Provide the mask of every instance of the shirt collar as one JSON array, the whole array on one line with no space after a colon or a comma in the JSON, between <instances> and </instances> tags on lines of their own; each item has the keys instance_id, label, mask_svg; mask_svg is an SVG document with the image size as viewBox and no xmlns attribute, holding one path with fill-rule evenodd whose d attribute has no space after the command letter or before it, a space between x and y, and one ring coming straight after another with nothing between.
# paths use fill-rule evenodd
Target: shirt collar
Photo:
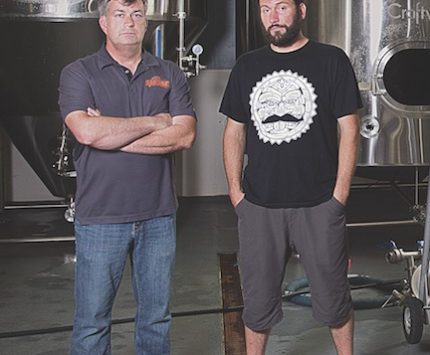
<instances>
[{"instance_id":1,"label":"shirt collar","mask_svg":"<svg viewBox=\"0 0 430 355\"><path fill-rule=\"evenodd\" d=\"M115 65L119 64L110 56L105 47L105 45L103 45L97 53L98 65L101 70L108 66ZM143 66L144 69L154 66L159 66L159 62L158 62L156 57L155 57L147 51L143 49L142 55L142 59L139 65L138 69L139 71L139 67Z\"/></svg>"}]
</instances>

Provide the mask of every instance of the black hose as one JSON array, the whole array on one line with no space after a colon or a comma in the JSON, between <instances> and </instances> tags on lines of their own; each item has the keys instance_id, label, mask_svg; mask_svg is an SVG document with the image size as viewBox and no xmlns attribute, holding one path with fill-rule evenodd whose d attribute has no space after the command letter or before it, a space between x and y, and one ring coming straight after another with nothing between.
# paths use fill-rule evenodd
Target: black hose
<instances>
[{"instance_id":1,"label":"black hose","mask_svg":"<svg viewBox=\"0 0 430 355\"><path fill-rule=\"evenodd\" d=\"M67 325L63 326L49 328L45 328L26 330L18 331L4 332L0 333L0 339L7 338L16 338L21 337L38 335L59 333L64 332L68 332L73 330L73 325ZM237 307L218 308L198 310L179 312L172 312L172 317L182 317L203 315L212 314L221 314L240 311L243 309L243 306L235 306ZM112 325L121 324L133 323L135 319L133 316L129 318L121 318L112 320Z\"/></svg>"},{"instance_id":2,"label":"black hose","mask_svg":"<svg viewBox=\"0 0 430 355\"><path fill-rule=\"evenodd\" d=\"M387 292L379 296L372 295L372 298L360 298L354 297L353 291L351 294L354 309L365 309L380 308L390 297L392 293L392 289L387 291L387 286L400 285L403 280L389 280L385 281L364 275L348 275L348 279L350 283L350 287L351 291L371 288ZM307 278L303 277L295 280L291 282L287 285L283 299L299 305L311 307L312 303L309 288L308 290L309 284Z\"/></svg>"}]
</instances>

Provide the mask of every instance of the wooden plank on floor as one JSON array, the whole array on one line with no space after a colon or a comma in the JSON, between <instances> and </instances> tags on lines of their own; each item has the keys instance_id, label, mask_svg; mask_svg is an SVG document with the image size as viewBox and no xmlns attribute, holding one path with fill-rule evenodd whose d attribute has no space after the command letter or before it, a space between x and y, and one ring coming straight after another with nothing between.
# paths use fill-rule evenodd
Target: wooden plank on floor
<instances>
[{"instance_id":1,"label":"wooden plank on floor","mask_svg":"<svg viewBox=\"0 0 430 355\"><path fill-rule=\"evenodd\" d=\"M223 304L223 308L226 309L233 307L239 307L243 305L241 285L237 262L237 258L236 254L220 254L219 256L221 276L221 283ZM244 330L244 326L241 317L241 310L233 312L224 312L223 316L224 330L224 335L225 355L246 355L246 351Z\"/></svg>"}]
</instances>

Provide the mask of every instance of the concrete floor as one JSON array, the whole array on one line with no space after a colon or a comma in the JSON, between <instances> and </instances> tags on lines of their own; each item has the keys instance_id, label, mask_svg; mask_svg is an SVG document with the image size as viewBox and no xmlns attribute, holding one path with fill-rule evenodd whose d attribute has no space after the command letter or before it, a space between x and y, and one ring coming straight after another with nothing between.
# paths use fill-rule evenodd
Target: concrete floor
<instances>
[{"instance_id":1,"label":"concrete floor","mask_svg":"<svg viewBox=\"0 0 430 355\"><path fill-rule=\"evenodd\" d=\"M60 355L68 353L69 330L37 335L26 335L18 332L30 330L47 330L54 331L71 325L73 309L73 263L70 259L73 254L73 242L41 243L0 243L0 355ZM208 314L181 316L183 312L189 312L220 308L222 304L218 262L218 254L236 253L238 247L235 216L226 197L206 198L181 198L178 214L178 244L176 268L174 278L171 311L179 316L173 318L172 337L172 355L223 355L223 323L221 314ZM416 225L394 227L348 228L352 261L350 273L367 275L384 280L405 278L404 265L389 265L384 260L384 243L393 238L403 249L414 249L415 241L422 238L422 228ZM381 309L357 310L355 314L356 321L355 344L356 354L371 355L385 355L426 354L430 352L430 329L425 326L423 340L417 345L408 345L403 336L400 307ZM285 301L284 306L285 319L274 328L268 346L267 355L282 354L298 355L317 354L322 355L335 353L327 330L312 319L310 308ZM55 237L72 234L71 226L62 221L62 210L46 210L30 211L5 210L0 216L0 241L10 238L17 240L22 237ZM410 217L409 208L397 194L390 190L364 190L358 189L353 191L348 209L348 222L403 219ZM129 270L126 271L114 309L114 320L126 321L134 316L134 304L130 283ZM133 354L133 323L127 322L112 326L113 355ZM293 258L288 266L285 284L304 275L298 259ZM354 291L353 297L372 297L372 291ZM4 337L7 335L22 335L14 337Z\"/></svg>"}]
</instances>

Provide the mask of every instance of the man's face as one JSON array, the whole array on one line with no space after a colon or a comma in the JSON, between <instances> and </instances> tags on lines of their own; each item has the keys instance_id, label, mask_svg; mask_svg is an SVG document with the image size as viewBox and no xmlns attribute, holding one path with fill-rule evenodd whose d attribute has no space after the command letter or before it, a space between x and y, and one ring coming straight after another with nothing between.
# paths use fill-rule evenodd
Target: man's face
<instances>
[{"instance_id":1,"label":"man's face","mask_svg":"<svg viewBox=\"0 0 430 355\"><path fill-rule=\"evenodd\" d=\"M126 4L119 0L110 0L107 6L106 15L100 17L99 22L101 28L106 35L107 43L114 45L115 47L133 45L141 45L146 31L147 22L144 5L142 1L138 0L131 4Z\"/></svg>"},{"instance_id":2,"label":"man's face","mask_svg":"<svg viewBox=\"0 0 430 355\"><path fill-rule=\"evenodd\" d=\"M294 0L260 0L260 14L263 27L264 33L269 42L274 45L280 47L286 47L294 43L300 33L304 17L304 9L303 5L297 7Z\"/></svg>"}]
</instances>

